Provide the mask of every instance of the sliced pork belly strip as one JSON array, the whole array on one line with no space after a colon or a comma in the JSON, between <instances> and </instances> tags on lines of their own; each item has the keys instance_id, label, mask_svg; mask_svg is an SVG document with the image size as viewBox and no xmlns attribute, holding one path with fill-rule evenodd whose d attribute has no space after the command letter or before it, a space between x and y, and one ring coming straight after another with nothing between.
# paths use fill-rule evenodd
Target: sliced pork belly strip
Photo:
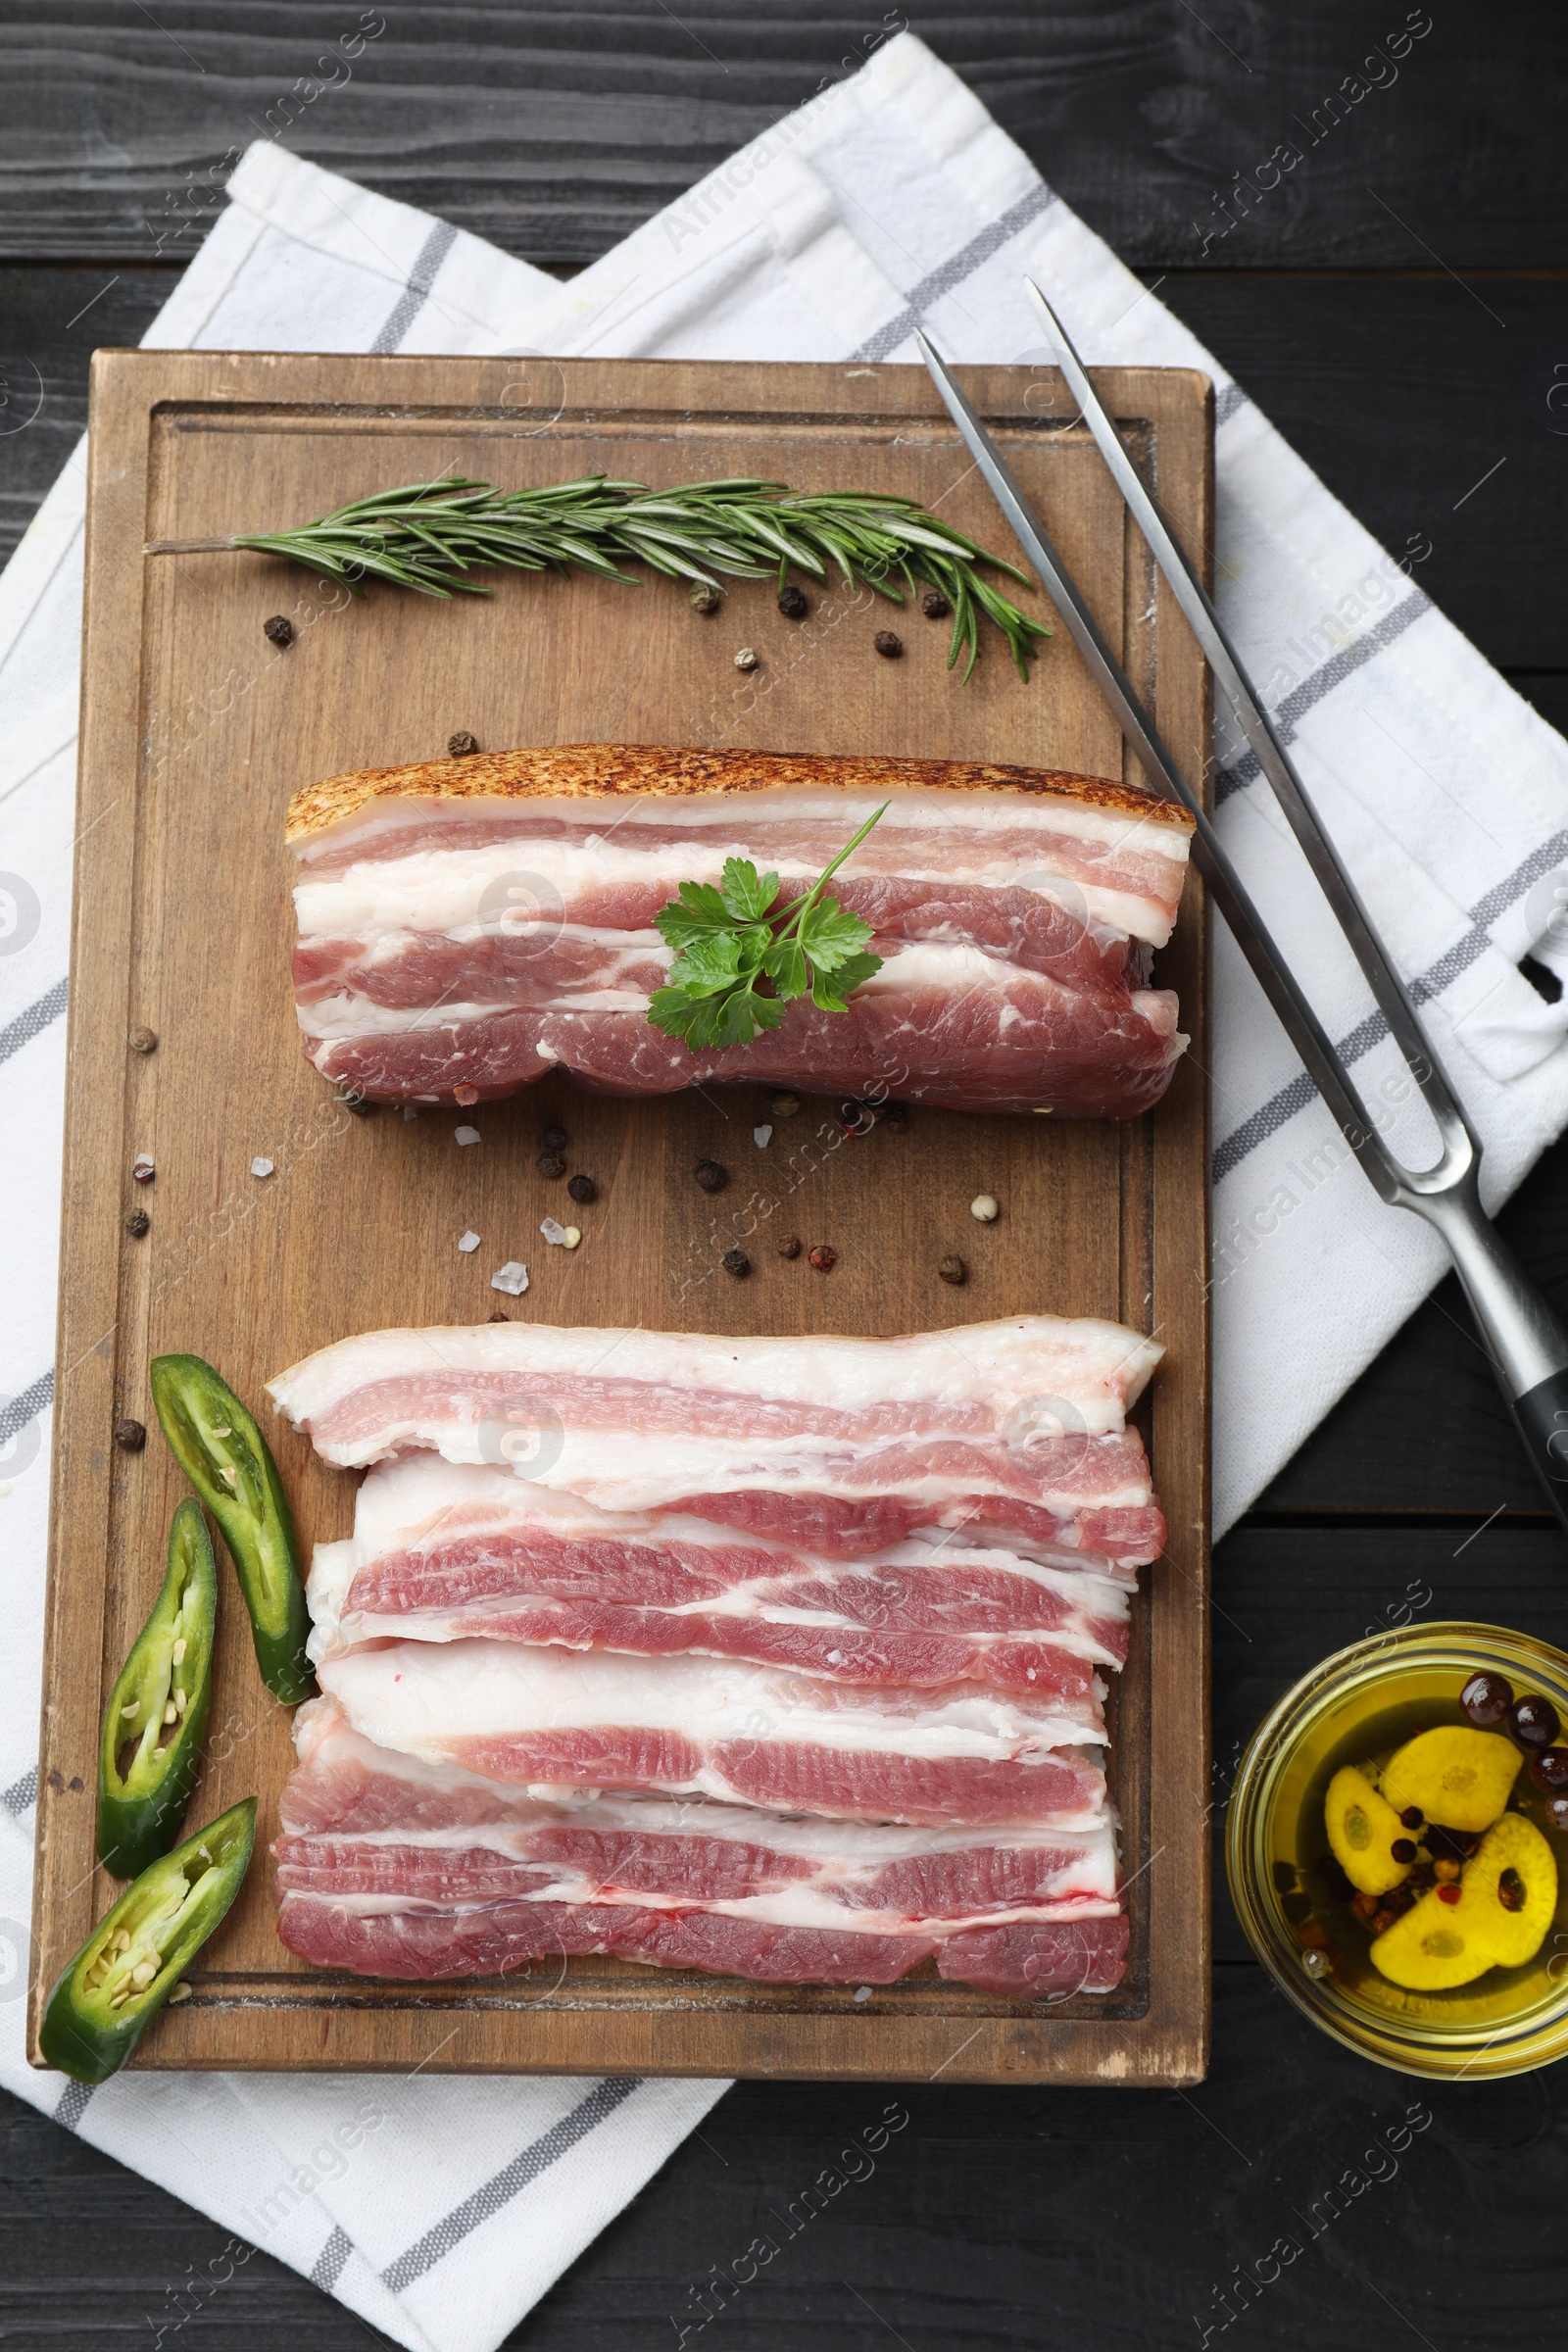
<instances>
[{"instance_id":1,"label":"sliced pork belly strip","mask_svg":"<svg viewBox=\"0 0 1568 2352\"><path fill-rule=\"evenodd\" d=\"M944 1975L968 1974L942 1957L950 1950L983 1969L992 1987L1037 1993L1102 1988L1114 1982L1126 1925L1116 1916L1114 1836L1107 1820L1089 1832L902 1829L774 1818L729 1806L606 1795L543 1801L463 1771L380 1749L355 1733L329 1698L302 1708L295 1725L301 1763L282 1792L282 1835L275 1844L282 1941L315 1964L414 1980L504 1972L536 1958L555 1965L572 1953L603 1954L783 1982L891 1983L935 1952Z\"/></svg>"},{"instance_id":2,"label":"sliced pork belly strip","mask_svg":"<svg viewBox=\"0 0 1568 2352\"><path fill-rule=\"evenodd\" d=\"M1118 1324L1040 1316L896 1339L712 1339L696 1335L609 1332L521 1323L365 1334L327 1347L269 1384L273 1403L338 1466L366 1466L405 1451L433 1450L456 1462L510 1461L532 1483L611 1511L681 1510L845 1556L904 1540L915 1525L956 1531L981 1520L990 1540L1016 1523L1030 1545L1129 1569L1158 1556L1164 1534L1141 1443L1123 1419L1164 1350Z\"/></svg>"},{"instance_id":3,"label":"sliced pork belly strip","mask_svg":"<svg viewBox=\"0 0 1568 2352\"><path fill-rule=\"evenodd\" d=\"M598 859L599 921L620 914L613 896L650 857L675 855L687 879L691 857L752 856L760 869L816 871L884 800L892 804L856 866L860 876L913 876L988 888L1015 886L1020 873L1060 876L1082 894L1090 918L1157 947L1168 937L1184 879L1192 825L1184 811L1115 783L1052 771L971 763L617 746L541 747L389 770L354 771L299 793L290 806L287 835L312 890L350 878L380 906L415 877L392 873L416 860L475 858L494 847L513 867L523 845L579 858L576 881L585 886ZM354 931L358 925L322 921L313 902L305 929ZM446 929L456 916L444 906L416 928ZM564 904L587 903L586 888L574 887Z\"/></svg>"},{"instance_id":4,"label":"sliced pork belly strip","mask_svg":"<svg viewBox=\"0 0 1568 2352\"><path fill-rule=\"evenodd\" d=\"M1025 1823L1048 1828L1094 1828L1104 1816L1104 1774L1077 1742L1102 1738L1098 1699L1010 1700L970 1687L956 1693L861 1689L740 1663L686 1656L641 1659L468 1640L442 1645L399 1642L323 1662L318 1678L357 1731L375 1744L516 1785L688 1794L786 1811L939 1826Z\"/></svg>"},{"instance_id":5,"label":"sliced pork belly strip","mask_svg":"<svg viewBox=\"0 0 1568 2352\"><path fill-rule=\"evenodd\" d=\"M476 1637L658 1656L693 1652L775 1664L844 1682L933 1687L967 1681L1023 1695L1088 1696L1099 1665L1118 1667L1127 1652L1127 1600L1123 1588L1080 1570L1046 1567L1004 1550L898 1544L849 1566L784 1545L756 1544L710 1523L677 1515L609 1515L502 1472L414 1455L371 1472L359 1493L354 1539L317 1548L310 1576L315 1660L388 1638L439 1642Z\"/></svg>"}]
</instances>

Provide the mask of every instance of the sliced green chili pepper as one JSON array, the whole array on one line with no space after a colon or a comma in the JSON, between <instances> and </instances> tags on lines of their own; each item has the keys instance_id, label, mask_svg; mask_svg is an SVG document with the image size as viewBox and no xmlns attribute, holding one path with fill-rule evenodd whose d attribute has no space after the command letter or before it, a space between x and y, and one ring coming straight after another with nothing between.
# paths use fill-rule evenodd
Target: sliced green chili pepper
<instances>
[{"instance_id":1,"label":"sliced green chili pepper","mask_svg":"<svg viewBox=\"0 0 1568 2352\"><path fill-rule=\"evenodd\" d=\"M88 2083L102 2082L123 2065L200 1949L227 1912L245 1876L253 1848L257 1798L246 1798L142 1873L95 1929L52 1987L38 2039L45 2063Z\"/></svg>"},{"instance_id":2,"label":"sliced green chili pepper","mask_svg":"<svg viewBox=\"0 0 1568 2352\"><path fill-rule=\"evenodd\" d=\"M134 1879L172 1844L198 1773L210 1707L218 1592L213 1548L199 1502L189 1496L177 1506L171 1528L167 1574L160 1595L117 1681L108 1703L100 1741L97 1835L99 1857L117 1878Z\"/></svg>"},{"instance_id":3,"label":"sliced green chili pepper","mask_svg":"<svg viewBox=\"0 0 1568 2352\"><path fill-rule=\"evenodd\" d=\"M217 1372L198 1355L182 1354L157 1357L150 1366L150 1386L165 1437L220 1529L233 1561L252 1622L256 1653L264 1681L278 1700L290 1705L312 1694L317 1685L305 1652L310 1624L292 1517L272 1456L254 1419Z\"/></svg>"}]
</instances>

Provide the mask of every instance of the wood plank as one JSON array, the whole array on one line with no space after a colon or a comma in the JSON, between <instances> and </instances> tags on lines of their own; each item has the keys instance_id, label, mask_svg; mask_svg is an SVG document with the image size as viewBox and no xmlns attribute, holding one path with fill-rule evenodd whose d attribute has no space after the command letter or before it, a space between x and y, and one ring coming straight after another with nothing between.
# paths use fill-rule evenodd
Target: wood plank
<instances>
[{"instance_id":1,"label":"wood plank","mask_svg":"<svg viewBox=\"0 0 1568 2352\"><path fill-rule=\"evenodd\" d=\"M139 261L203 212L189 185L256 136L281 135L293 150L538 261L590 261L749 138L853 68L900 12L832 7L791 16L756 0L596 0L495 11L458 0L391 12L387 30L343 66L320 63L372 13L298 4L277 19L200 0L147 14L119 0L79 0L13 34L0 109L8 160L5 254ZM1303 12L1238 0L1217 13L1132 0L1110 12L1071 0L997 0L982 12L944 5L917 12L916 30L970 85L1050 180L1132 264L1157 270L1199 262L1222 193L1293 141L1301 158L1207 255L1224 265L1330 266L1558 266L1566 172L1548 71L1559 25L1549 0L1526 0L1502 22L1447 12L1403 59L1372 66L1360 96L1344 95L1371 49L1398 31L1411 12L1396 6L1370 20L1357 0L1320 0Z\"/></svg>"},{"instance_id":2,"label":"wood plank","mask_svg":"<svg viewBox=\"0 0 1568 2352\"><path fill-rule=\"evenodd\" d=\"M557 371L550 412L519 436L514 363L104 353L95 366L87 638L68 1126L55 1500L38 1878L44 1982L112 1896L91 1866L91 1789L68 1785L94 1751L100 1702L146 1606L180 1480L162 1445L111 1456L107 1432L125 1410L148 1422L147 1358L187 1347L224 1367L245 1396L310 1348L364 1327L484 1320L489 1268L527 1250L535 1276L525 1314L572 1323L753 1331L903 1331L1034 1309L1129 1315L1169 1346L1148 1419L1172 1539L1117 1698L1116 1781L1133 1882L1134 1958L1118 1994L1038 2010L915 1978L858 2006L851 1988L772 1988L578 1961L564 1982L393 1989L322 1978L279 1951L264 1869L256 1871L184 2008L167 2013L145 2046L152 2064L458 2068L1072 2078L1200 2075L1205 2041L1206 1170L1201 897L1195 891L1162 971L1180 991L1196 1049L1147 1128L913 1114L906 1130L848 1147L826 1104L809 1104L764 1160L749 1138L767 1089L626 1104L545 1086L472 1114L482 1147L453 1147L466 1113L352 1119L301 1059L293 1035L283 804L302 779L436 753L459 725L484 741L682 741L1008 758L1119 774L1120 739L1064 636L1025 690L994 650L968 688L944 667L940 633L911 616L905 662L875 659L873 598L823 593L802 627L781 620L766 582L744 583L712 621L669 589L511 576L485 604L322 597L270 561L222 555L142 563L143 539L206 537L447 468L521 482L606 470L662 482L710 472L902 488L984 535L988 503L921 370L578 362ZM975 385L1191 772L1200 771L1205 683L1086 435L1026 406L1030 370L975 370ZM286 1718L259 1691L246 1629L226 1613L198 1819L260 1788L265 1844L289 1758ZM1211 501L1211 400L1205 380L1175 370L1109 371L1108 396L1146 441L1193 543L1202 544ZM576 1255L530 1249L538 1216L560 1200L532 1167L537 1127L559 1116L599 1192ZM353 1487L286 1432L277 1446L306 1544L347 1530ZM736 1233L775 1215L841 1251L830 1283L758 1246L754 1279L736 1287L715 1263ZM151 1236L128 1240L119 1218L134 1152L155 1156ZM717 1214L689 1172L710 1155L737 1178ZM301 642L280 656L260 629L279 604L296 612ZM973 1274L962 1293L936 1281L937 1260L959 1244ZM1004 1200L1002 1224L980 1236L966 1205L983 1189ZM731 654L742 635L763 652L757 677L737 680ZM143 1021L162 1041L144 1059L121 1042ZM453 1246L467 1225L486 1238L472 1258ZM247 1173L257 1152L277 1163L264 1187ZM102 1674L79 1671L94 1628Z\"/></svg>"}]
</instances>

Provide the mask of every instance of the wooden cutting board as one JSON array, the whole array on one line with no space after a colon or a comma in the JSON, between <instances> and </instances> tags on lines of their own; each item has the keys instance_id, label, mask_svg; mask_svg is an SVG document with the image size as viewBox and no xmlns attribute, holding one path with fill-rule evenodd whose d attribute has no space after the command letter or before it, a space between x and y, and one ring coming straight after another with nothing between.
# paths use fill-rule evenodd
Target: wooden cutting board
<instances>
[{"instance_id":1,"label":"wooden cutting board","mask_svg":"<svg viewBox=\"0 0 1568 2352\"><path fill-rule=\"evenodd\" d=\"M281 835L290 791L338 770L441 757L458 729L489 748L601 740L996 759L1140 779L1064 632L1021 683L994 634L968 686L945 667L947 627L832 583L799 623L778 614L770 582L739 582L709 618L673 584L501 575L492 598L440 603L383 588L360 603L279 562L246 554L145 557L143 543L281 527L377 488L453 471L519 487L602 472L660 485L737 474L909 494L1004 553L1010 541L921 370L887 368L102 352L94 359L84 669L47 1653L40 1782L33 2034L46 1986L119 1890L93 1863L94 1763L102 1702L161 1581L168 1521L183 1490L147 1396L149 1357L187 1348L212 1359L264 1417L263 1382L310 1349L366 1327L484 1321L493 1309L561 1323L768 1333L893 1333L1034 1310L1114 1317L1160 1336L1169 1351L1141 1415L1170 1527L1169 1556L1147 1573L1111 1720L1133 1935L1127 1978L1113 1996L1031 2004L918 1976L858 2001L853 1988L776 1987L583 1959L480 1982L403 1986L317 1974L279 1945L267 1851L291 1755L288 1718L259 1685L244 1611L226 1567L208 1761L189 1823L259 1791L258 1854L244 1894L136 2060L157 2067L491 2070L1181 2083L1202 2076L1208 2039L1206 921L1196 876L1155 978L1179 991L1192 1046L1158 1110L1126 1126L910 1112L906 1127L847 1139L828 1100L776 1119L758 1086L636 1103L591 1099L556 1079L478 1112L351 1115L302 1058L289 989L292 863ZM997 367L965 378L1189 774L1205 769L1207 697L1201 663L1054 370ZM1101 388L1137 437L1185 543L1207 551L1212 531L1212 391L1186 370L1102 370ZM272 1438L306 1546L349 1532L355 1485L280 1424ZM558 1120L598 1190L575 1255L544 1246L537 1225L564 1202L535 1165L540 1128ZM771 1247L783 1231L840 1253L827 1277ZM526 1298L499 1300L489 1274L518 1256L532 1275ZM730 1169L729 1190L710 1198L690 1176L703 1156ZM756 1271L737 1283L716 1262L745 1236ZM113 1443L123 1415L150 1426L143 1452ZM297 635L280 653L262 630L281 611ZM872 636L893 624L905 658L879 660ZM968 1261L963 1289L937 1278L950 1251ZM990 1228L968 1214L982 1191L1003 1204Z\"/></svg>"}]
</instances>

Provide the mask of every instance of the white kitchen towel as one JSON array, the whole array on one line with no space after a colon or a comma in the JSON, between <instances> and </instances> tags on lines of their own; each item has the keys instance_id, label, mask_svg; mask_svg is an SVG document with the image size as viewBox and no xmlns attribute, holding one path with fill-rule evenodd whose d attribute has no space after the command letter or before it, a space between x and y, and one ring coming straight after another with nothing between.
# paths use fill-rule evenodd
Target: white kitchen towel
<instances>
[{"instance_id":1,"label":"white kitchen towel","mask_svg":"<svg viewBox=\"0 0 1568 2352\"><path fill-rule=\"evenodd\" d=\"M1050 289L1089 360L1204 368L1218 390L1216 577L1224 614L1418 997L1488 1146L1488 1199L1502 1199L1568 1118L1568 999L1548 1006L1516 968L1527 952L1568 974L1568 750L1436 611L1416 580L1429 541L1386 553L1345 513L1222 368L1055 196L972 94L906 33L739 154L565 286L449 226L260 145L233 173L225 210L146 340L180 347L910 361L917 320L958 361L1045 361L1019 283L1026 270ZM722 2085L129 2077L89 2095L23 2064L19 2000L32 1799L30 1725L40 1650L81 561L83 464L78 451L0 582L0 1113L7 1137L8 1279L1 1289L0 1508L11 1598L5 1640L13 1695L0 1734L0 2081L220 2220L237 2243L275 2250L403 2343L490 2347L700 2119ZM1216 1525L1230 1525L1426 1293L1444 1262L1424 1228L1377 1205L1223 931L1218 933L1213 1081L1216 1147ZM1368 999L1245 751L1220 736L1216 784L1226 838L1397 1143L1419 1149L1420 1118Z\"/></svg>"}]
</instances>

